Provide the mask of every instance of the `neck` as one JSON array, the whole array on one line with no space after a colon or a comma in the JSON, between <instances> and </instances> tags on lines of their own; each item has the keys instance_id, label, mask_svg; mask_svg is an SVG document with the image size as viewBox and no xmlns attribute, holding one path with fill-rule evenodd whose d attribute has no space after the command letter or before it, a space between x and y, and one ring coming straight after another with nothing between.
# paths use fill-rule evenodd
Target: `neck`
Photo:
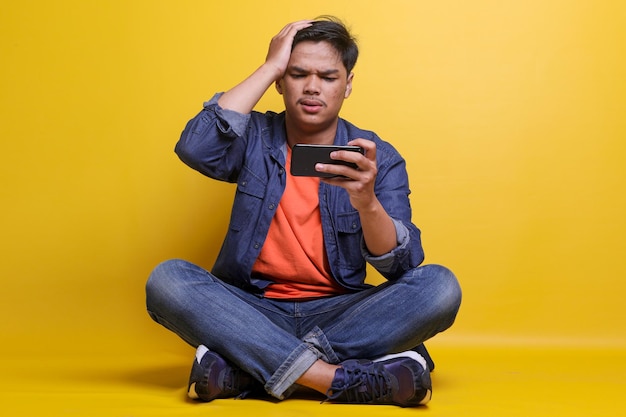
<instances>
[{"instance_id":1,"label":"neck","mask_svg":"<svg viewBox=\"0 0 626 417\"><path fill-rule=\"evenodd\" d=\"M312 144L322 144L329 145L334 143L338 123L338 119L336 119L327 126L322 127L316 126L309 128L306 126L297 126L290 122L288 116L286 119L286 132L288 145L291 147L297 143Z\"/></svg>"}]
</instances>

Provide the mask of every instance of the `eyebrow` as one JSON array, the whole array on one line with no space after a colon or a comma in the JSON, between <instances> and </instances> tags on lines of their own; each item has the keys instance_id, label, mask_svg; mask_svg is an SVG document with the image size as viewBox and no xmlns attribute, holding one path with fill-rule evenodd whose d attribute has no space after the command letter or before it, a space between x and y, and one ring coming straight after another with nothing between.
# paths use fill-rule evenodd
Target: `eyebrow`
<instances>
[{"instance_id":1,"label":"eyebrow","mask_svg":"<svg viewBox=\"0 0 626 417\"><path fill-rule=\"evenodd\" d=\"M291 66L290 65L289 70L301 73L310 73L311 71L305 69L298 66ZM329 70L324 70L319 72L320 75L328 75L335 74L340 72L339 69L327 69Z\"/></svg>"}]
</instances>

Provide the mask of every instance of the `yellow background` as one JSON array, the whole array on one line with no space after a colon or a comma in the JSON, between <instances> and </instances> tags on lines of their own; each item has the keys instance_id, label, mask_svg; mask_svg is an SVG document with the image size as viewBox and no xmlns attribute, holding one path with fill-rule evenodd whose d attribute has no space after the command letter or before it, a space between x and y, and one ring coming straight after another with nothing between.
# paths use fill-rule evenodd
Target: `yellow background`
<instances>
[{"instance_id":1,"label":"yellow background","mask_svg":"<svg viewBox=\"0 0 626 417\"><path fill-rule=\"evenodd\" d=\"M343 117L395 144L408 161L415 223L422 229L428 263L442 263L456 271L464 290L464 303L456 325L438 343L607 345L626 346L625 316L626 156L626 3L621 1L547 0L519 1L273 1L64 1L52 2L10 2L0 12L0 135L1 215L0 312L2 319L0 354L23 356L45 349L50 355L89 351L117 355L143 354L147 351L187 352L184 343L149 320L144 308L144 283L152 268L160 261L178 256L210 268L225 234L233 188L204 178L178 161L172 149L184 125L214 92L227 89L254 70L264 59L270 38L288 21L331 13L345 20L359 39L361 55L355 70L354 93L344 105ZM272 88L257 108L281 110L282 100Z\"/></svg>"}]
</instances>

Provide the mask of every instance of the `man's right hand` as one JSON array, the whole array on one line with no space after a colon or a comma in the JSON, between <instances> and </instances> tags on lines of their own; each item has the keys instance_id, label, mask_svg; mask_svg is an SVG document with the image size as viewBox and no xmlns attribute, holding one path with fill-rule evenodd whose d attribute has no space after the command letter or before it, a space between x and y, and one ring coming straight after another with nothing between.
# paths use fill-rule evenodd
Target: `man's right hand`
<instances>
[{"instance_id":1,"label":"man's right hand","mask_svg":"<svg viewBox=\"0 0 626 417\"><path fill-rule=\"evenodd\" d=\"M282 78L286 70L291 54L291 50L293 43L293 39L298 31L312 25L312 21L308 20L303 20L287 24L277 35L272 38L266 60L262 65L247 78L243 81L223 94L218 100L218 104L223 108L243 113L250 113L269 87L275 82Z\"/></svg>"},{"instance_id":2,"label":"man's right hand","mask_svg":"<svg viewBox=\"0 0 626 417\"><path fill-rule=\"evenodd\" d=\"M289 61L294 37L298 31L312 25L312 20L301 20L287 25L276 35L272 38L266 59L265 64L274 68L277 75L275 81L283 77Z\"/></svg>"}]
</instances>

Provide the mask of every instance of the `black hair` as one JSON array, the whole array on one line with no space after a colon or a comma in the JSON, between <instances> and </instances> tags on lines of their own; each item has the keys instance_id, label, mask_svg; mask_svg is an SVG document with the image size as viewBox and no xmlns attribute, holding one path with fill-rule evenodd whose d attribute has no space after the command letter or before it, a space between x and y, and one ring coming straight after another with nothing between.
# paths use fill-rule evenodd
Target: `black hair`
<instances>
[{"instance_id":1,"label":"black hair","mask_svg":"<svg viewBox=\"0 0 626 417\"><path fill-rule=\"evenodd\" d=\"M319 42L323 41L327 42L337 51L348 74L350 74L356 63L358 56L358 47L355 39L348 30L343 22L337 18L332 16L319 16L309 27L299 30L295 35L292 46L292 50L300 42L306 41Z\"/></svg>"}]
</instances>

